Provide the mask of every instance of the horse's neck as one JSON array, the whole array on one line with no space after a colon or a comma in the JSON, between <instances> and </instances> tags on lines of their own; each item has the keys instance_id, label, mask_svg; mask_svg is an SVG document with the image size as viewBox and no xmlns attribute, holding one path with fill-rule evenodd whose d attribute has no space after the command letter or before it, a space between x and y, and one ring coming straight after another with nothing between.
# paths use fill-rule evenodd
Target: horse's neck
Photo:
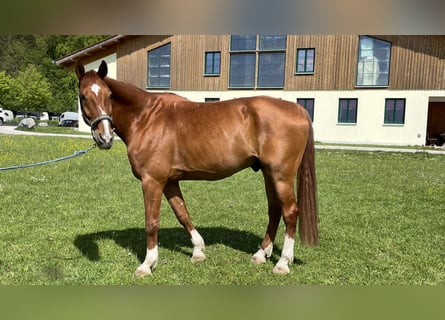
<instances>
[{"instance_id":1,"label":"horse's neck","mask_svg":"<svg viewBox=\"0 0 445 320\"><path fill-rule=\"evenodd\" d=\"M116 133L125 141L130 134L131 123L153 105L154 99L156 99L155 94L151 94L130 84L119 81L109 78L105 78L105 81L112 92L113 100L113 122L115 126Z\"/></svg>"}]
</instances>

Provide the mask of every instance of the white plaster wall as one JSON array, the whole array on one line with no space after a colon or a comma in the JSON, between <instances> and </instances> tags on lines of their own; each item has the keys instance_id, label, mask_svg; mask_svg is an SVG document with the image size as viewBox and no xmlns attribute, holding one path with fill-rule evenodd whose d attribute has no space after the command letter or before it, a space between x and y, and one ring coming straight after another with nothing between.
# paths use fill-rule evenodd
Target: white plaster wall
<instances>
[{"instance_id":1,"label":"white plaster wall","mask_svg":"<svg viewBox=\"0 0 445 320\"><path fill-rule=\"evenodd\" d=\"M314 129L316 141L330 143L378 144L385 145L424 145L426 132L429 98L436 96L445 97L445 91L391 91L384 89L375 89L361 90L357 89L352 91L303 91L299 92L274 90L253 91L235 90L231 91L209 92L175 91L178 94L194 101L203 101L207 98L215 97L224 100L245 96L268 95L296 102L297 98L315 98L314 117ZM384 124L385 98L406 98L405 123L400 125L394 125ZM357 124L344 124L338 123L338 108L339 98L358 98Z\"/></svg>"},{"instance_id":2,"label":"white plaster wall","mask_svg":"<svg viewBox=\"0 0 445 320\"><path fill-rule=\"evenodd\" d=\"M106 61L108 68L108 76L112 78L116 79L116 60L117 62L116 54L112 54L110 55L105 57L88 64L84 66L86 71L92 70L93 69L97 71L102 60ZM79 131L85 132L89 132L90 131L90 127L85 123L82 116L81 115L80 103L78 100L79 125Z\"/></svg>"}]
</instances>

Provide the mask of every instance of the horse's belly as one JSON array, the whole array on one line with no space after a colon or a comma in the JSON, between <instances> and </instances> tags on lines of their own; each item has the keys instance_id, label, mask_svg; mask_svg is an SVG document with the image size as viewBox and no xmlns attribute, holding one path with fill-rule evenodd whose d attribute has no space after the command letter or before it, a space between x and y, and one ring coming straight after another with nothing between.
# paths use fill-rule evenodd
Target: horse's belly
<instances>
[{"instance_id":1,"label":"horse's belly","mask_svg":"<svg viewBox=\"0 0 445 320\"><path fill-rule=\"evenodd\" d=\"M253 166L258 160L254 157L240 159L235 161L232 159L226 159L222 158L218 161L210 162L203 162L185 165L183 164L172 171L171 178L175 178L179 180L219 180L230 176L246 168Z\"/></svg>"}]
</instances>

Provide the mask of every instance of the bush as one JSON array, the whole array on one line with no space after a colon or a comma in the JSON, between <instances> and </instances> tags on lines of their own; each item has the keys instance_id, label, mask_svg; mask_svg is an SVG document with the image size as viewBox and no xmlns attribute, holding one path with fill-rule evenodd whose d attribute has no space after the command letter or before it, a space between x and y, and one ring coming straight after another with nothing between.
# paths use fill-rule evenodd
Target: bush
<instances>
[{"instance_id":1,"label":"bush","mask_svg":"<svg viewBox=\"0 0 445 320\"><path fill-rule=\"evenodd\" d=\"M15 119L7 121L6 120L5 125L16 126L20 123L21 119L17 118L13 118Z\"/></svg>"}]
</instances>

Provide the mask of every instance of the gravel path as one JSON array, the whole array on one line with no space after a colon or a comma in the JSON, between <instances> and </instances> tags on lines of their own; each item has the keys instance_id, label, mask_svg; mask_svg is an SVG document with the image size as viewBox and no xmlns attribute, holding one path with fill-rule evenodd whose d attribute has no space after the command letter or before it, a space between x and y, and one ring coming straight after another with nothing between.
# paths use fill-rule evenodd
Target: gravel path
<instances>
[{"instance_id":1,"label":"gravel path","mask_svg":"<svg viewBox=\"0 0 445 320\"><path fill-rule=\"evenodd\" d=\"M323 145L315 145L316 149L344 150L352 150L374 152L395 152L416 153L423 152L431 154L445 154L445 148L439 147L432 149L423 149L388 147L380 146L382 147L353 146L331 145ZM40 133L31 132L27 131L23 131L15 130L15 126L4 126L0 126L0 134L30 135L53 136L60 136L74 138L83 138L92 139L90 135L70 134L62 134Z\"/></svg>"}]
</instances>

